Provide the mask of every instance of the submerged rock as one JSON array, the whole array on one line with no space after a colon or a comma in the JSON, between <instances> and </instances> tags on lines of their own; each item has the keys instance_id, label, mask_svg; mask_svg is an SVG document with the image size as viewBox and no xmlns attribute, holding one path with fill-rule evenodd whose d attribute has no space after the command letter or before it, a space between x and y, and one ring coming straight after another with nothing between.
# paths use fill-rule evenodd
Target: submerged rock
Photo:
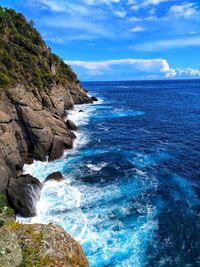
<instances>
[{"instance_id":1,"label":"submerged rock","mask_svg":"<svg viewBox=\"0 0 200 267\"><path fill-rule=\"evenodd\" d=\"M66 123L67 127L71 130L78 130L78 128L73 121L69 120L67 120Z\"/></svg>"},{"instance_id":2,"label":"submerged rock","mask_svg":"<svg viewBox=\"0 0 200 267\"><path fill-rule=\"evenodd\" d=\"M45 182L52 180L59 181L57 182L64 180L64 179L61 173L59 172L55 172L51 174L45 179L44 183Z\"/></svg>"},{"instance_id":3,"label":"submerged rock","mask_svg":"<svg viewBox=\"0 0 200 267\"><path fill-rule=\"evenodd\" d=\"M79 113L84 112L83 110L79 110Z\"/></svg>"},{"instance_id":4,"label":"submerged rock","mask_svg":"<svg viewBox=\"0 0 200 267\"><path fill-rule=\"evenodd\" d=\"M35 178L30 175L22 175L18 177L14 179L14 178L10 180L7 190L8 199L11 205L16 212L18 212L25 217L31 217L36 215L36 204L40 197L40 193L42 186L42 185L39 180Z\"/></svg>"}]
</instances>

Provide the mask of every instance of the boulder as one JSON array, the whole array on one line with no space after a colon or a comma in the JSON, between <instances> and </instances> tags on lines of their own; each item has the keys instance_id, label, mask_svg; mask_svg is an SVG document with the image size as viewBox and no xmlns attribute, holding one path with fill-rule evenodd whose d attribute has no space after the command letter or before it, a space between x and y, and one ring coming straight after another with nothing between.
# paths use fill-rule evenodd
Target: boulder
<instances>
[{"instance_id":1,"label":"boulder","mask_svg":"<svg viewBox=\"0 0 200 267\"><path fill-rule=\"evenodd\" d=\"M92 101L97 102L98 100L96 97L92 96L91 99Z\"/></svg>"},{"instance_id":2,"label":"boulder","mask_svg":"<svg viewBox=\"0 0 200 267\"><path fill-rule=\"evenodd\" d=\"M79 110L79 112L85 112L83 110Z\"/></svg>"},{"instance_id":3,"label":"boulder","mask_svg":"<svg viewBox=\"0 0 200 267\"><path fill-rule=\"evenodd\" d=\"M36 204L40 197L40 193L42 186L42 185L39 180L35 178L30 175L21 175L16 178L10 180L7 190L8 200L15 211L20 213L22 216L27 217L31 217L36 215Z\"/></svg>"},{"instance_id":4,"label":"boulder","mask_svg":"<svg viewBox=\"0 0 200 267\"><path fill-rule=\"evenodd\" d=\"M64 179L61 173L59 172L55 172L53 173L48 176L47 177L44 182L50 181L52 180L59 181L57 182L64 180Z\"/></svg>"},{"instance_id":5,"label":"boulder","mask_svg":"<svg viewBox=\"0 0 200 267\"><path fill-rule=\"evenodd\" d=\"M69 120L67 120L66 123L67 127L71 130L78 130L78 128L73 121Z\"/></svg>"},{"instance_id":6,"label":"boulder","mask_svg":"<svg viewBox=\"0 0 200 267\"><path fill-rule=\"evenodd\" d=\"M60 136L55 135L53 141L51 150L49 154L49 161L52 161L61 158L65 149L71 149L73 147L73 143L72 139L66 136L65 138L64 138Z\"/></svg>"}]
</instances>

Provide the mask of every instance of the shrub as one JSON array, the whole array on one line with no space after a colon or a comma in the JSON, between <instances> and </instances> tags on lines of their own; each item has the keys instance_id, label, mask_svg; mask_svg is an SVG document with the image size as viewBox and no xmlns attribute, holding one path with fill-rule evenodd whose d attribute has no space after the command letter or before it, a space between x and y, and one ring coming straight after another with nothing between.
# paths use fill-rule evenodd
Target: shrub
<instances>
[{"instance_id":1,"label":"shrub","mask_svg":"<svg viewBox=\"0 0 200 267\"><path fill-rule=\"evenodd\" d=\"M14 85L18 83L24 84L27 88L32 87L36 87L40 89L49 88L54 84L60 84L64 86L69 82L77 82L77 76L67 64L58 56L50 52L51 51L46 45L39 34L34 27L34 21L27 22L23 15L14 11L15 10L0 7L0 87L4 87L10 84ZM56 71L52 72L52 66L54 66Z\"/></svg>"},{"instance_id":2,"label":"shrub","mask_svg":"<svg viewBox=\"0 0 200 267\"><path fill-rule=\"evenodd\" d=\"M10 84L11 81L10 78L6 75L2 73L0 73L0 86L4 87L9 84Z\"/></svg>"}]
</instances>

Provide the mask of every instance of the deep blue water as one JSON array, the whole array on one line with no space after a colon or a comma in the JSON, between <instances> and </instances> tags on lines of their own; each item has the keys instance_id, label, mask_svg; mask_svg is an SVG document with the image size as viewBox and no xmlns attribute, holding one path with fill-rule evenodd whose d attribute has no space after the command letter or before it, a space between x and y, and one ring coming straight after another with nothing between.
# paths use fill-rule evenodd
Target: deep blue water
<instances>
[{"instance_id":1,"label":"deep blue water","mask_svg":"<svg viewBox=\"0 0 200 267\"><path fill-rule=\"evenodd\" d=\"M66 180L62 183L50 182L44 187L41 200L38 206L38 217L32 221L47 222L52 221L60 224L75 238L80 241L92 267L116 266L139 267L151 266L159 267L200 266L200 117L200 81L155 81L141 82L113 82L85 83L84 86L89 90L90 94L98 97L103 101L98 104L81 106L70 112L70 116L79 124L80 131L74 151L67 153L63 159L50 163L35 163L26 170L42 180L51 172L59 170L65 175ZM83 109L84 113L79 113L78 109Z\"/></svg>"}]
</instances>

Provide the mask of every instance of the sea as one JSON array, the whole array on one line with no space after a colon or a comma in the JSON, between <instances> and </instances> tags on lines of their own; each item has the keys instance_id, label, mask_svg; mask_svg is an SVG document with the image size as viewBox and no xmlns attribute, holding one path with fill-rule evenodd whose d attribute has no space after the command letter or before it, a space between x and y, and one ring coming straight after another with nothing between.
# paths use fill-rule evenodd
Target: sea
<instances>
[{"instance_id":1,"label":"sea","mask_svg":"<svg viewBox=\"0 0 200 267\"><path fill-rule=\"evenodd\" d=\"M60 171L65 178L63 182L50 181L44 184L41 194L41 198L37 205L38 216L27 219L18 216L18 220L23 223L55 223L60 225L81 244L91 267L200 267L200 80L171 80L166 81L91 82L82 84L92 96L96 96L99 100L93 104L79 105L68 111L68 118L74 121L79 128L73 149L65 152L62 158L53 162L35 162L24 167L24 173L28 173L38 178L42 182L51 172Z\"/></svg>"}]
</instances>

